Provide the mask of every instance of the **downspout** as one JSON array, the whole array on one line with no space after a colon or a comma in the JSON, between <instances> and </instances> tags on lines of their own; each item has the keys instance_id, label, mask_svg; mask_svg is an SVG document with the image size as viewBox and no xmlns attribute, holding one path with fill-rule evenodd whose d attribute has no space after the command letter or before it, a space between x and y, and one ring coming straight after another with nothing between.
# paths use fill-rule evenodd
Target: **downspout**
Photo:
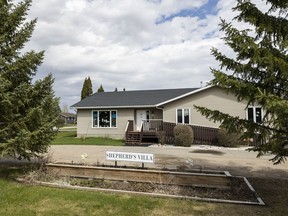
<instances>
[{"instance_id":1,"label":"downspout","mask_svg":"<svg viewBox=\"0 0 288 216\"><path fill-rule=\"evenodd\" d=\"M157 109L162 111L162 126L163 128L164 120L164 107L156 106L156 110Z\"/></svg>"},{"instance_id":2,"label":"downspout","mask_svg":"<svg viewBox=\"0 0 288 216\"><path fill-rule=\"evenodd\" d=\"M159 132L161 133L157 135L158 139L158 143L160 139L161 140L163 140L159 142L162 144L163 144L167 143L166 130L165 132L164 121L164 107L156 106L156 110L157 109L162 111L162 124L161 128L162 132Z\"/></svg>"},{"instance_id":3,"label":"downspout","mask_svg":"<svg viewBox=\"0 0 288 216\"><path fill-rule=\"evenodd\" d=\"M162 107L156 106L155 108L162 111L162 121L164 121L163 117L164 113L164 108Z\"/></svg>"}]
</instances>

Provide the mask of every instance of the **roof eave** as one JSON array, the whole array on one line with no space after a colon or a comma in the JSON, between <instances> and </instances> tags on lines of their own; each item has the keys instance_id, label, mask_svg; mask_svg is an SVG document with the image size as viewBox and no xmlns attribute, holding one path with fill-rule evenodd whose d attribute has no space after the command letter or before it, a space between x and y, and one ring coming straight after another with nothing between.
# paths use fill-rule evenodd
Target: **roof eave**
<instances>
[{"instance_id":1,"label":"roof eave","mask_svg":"<svg viewBox=\"0 0 288 216\"><path fill-rule=\"evenodd\" d=\"M117 109L132 108L154 108L157 106L155 105L136 105L132 106L95 106L79 107L73 107L73 106L70 108L79 109Z\"/></svg>"}]
</instances>

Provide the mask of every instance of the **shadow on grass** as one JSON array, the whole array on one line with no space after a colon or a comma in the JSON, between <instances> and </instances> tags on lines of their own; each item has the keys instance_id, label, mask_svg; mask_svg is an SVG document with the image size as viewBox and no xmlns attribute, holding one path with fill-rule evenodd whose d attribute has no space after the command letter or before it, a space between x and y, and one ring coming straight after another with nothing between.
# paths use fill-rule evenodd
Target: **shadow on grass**
<instances>
[{"instance_id":1,"label":"shadow on grass","mask_svg":"<svg viewBox=\"0 0 288 216\"><path fill-rule=\"evenodd\" d=\"M32 170L34 170L38 168L38 166L39 165L30 163L28 164L14 164L0 163L0 178L5 179L11 180L15 180L19 176L31 171Z\"/></svg>"}]
</instances>

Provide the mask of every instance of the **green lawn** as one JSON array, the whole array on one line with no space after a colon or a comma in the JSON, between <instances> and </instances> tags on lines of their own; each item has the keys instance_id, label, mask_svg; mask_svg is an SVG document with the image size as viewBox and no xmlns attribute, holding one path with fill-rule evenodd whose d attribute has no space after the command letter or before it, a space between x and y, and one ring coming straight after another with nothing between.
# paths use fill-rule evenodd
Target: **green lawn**
<instances>
[{"instance_id":1,"label":"green lawn","mask_svg":"<svg viewBox=\"0 0 288 216\"><path fill-rule=\"evenodd\" d=\"M198 203L191 201L164 199L160 199L138 196L113 194L96 192L88 192L62 189L58 189L39 186L29 186L1 179L0 180L0 215L11 216L19 215L24 216L43 215L62 215L90 215L88 216L97 215L129 216L154 215L204 215L198 213L200 209L202 213L207 212L209 204Z\"/></svg>"},{"instance_id":2,"label":"green lawn","mask_svg":"<svg viewBox=\"0 0 288 216\"><path fill-rule=\"evenodd\" d=\"M68 145L66 144L73 145L103 145L118 146L122 146L124 145L124 141L122 140L118 140L106 138L96 137L89 137L84 139L82 138L77 138L76 135L76 131L59 131L56 137L52 142L51 144L54 145Z\"/></svg>"},{"instance_id":3,"label":"green lawn","mask_svg":"<svg viewBox=\"0 0 288 216\"><path fill-rule=\"evenodd\" d=\"M61 215L75 215L79 216L86 215L113 215L122 216L161 215L203 215L198 213L200 209L202 213L208 211L209 204L199 203L192 201L152 198L144 196L124 195L108 193L79 191L63 189L51 188L40 186L36 186L21 184L14 181L5 174L5 177L1 176L4 170L0 168L0 215L11 216L19 215L23 216L44 215L50 216Z\"/></svg>"},{"instance_id":4,"label":"green lawn","mask_svg":"<svg viewBox=\"0 0 288 216\"><path fill-rule=\"evenodd\" d=\"M267 206L256 206L214 203L200 202L188 200L182 200L159 198L154 198L146 196L132 195L123 195L114 193L92 192L64 189L22 184L15 182L14 177L20 174L16 167L8 168L2 165L0 167L0 215L11 216L33 216L76 215L92 215L143 216L149 215L154 216L167 216L174 215L179 216L181 215L210 216L214 215L221 216L231 215L236 216L252 216L256 215L267 216L277 216L288 215L287 203L288 201L288 190L287 186L288 180L254 178L249 180L263 199Z\"/></svg>"}]
</instances>

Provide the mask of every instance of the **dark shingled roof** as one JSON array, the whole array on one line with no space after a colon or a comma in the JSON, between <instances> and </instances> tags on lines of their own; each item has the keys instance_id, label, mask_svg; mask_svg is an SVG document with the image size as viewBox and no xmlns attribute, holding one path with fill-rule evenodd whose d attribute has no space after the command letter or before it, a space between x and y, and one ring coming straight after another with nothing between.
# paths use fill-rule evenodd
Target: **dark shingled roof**
<instances>
[{"instance_id":1,"label":"dark shingled roof","mask_svg":"<svg viewBox=\"0 0 288 216\"><path fill-rule=\"evenodd\" d=\"M130 91L106 92L98 92L71 106L77 108L108 107L122 107L145 106L150 106L152 107L158 104L172 99L193 91L197 90L199 88L187 88L183 89L172 89L152 90Z\"/></svg>"},{"instance_id":2,"label":"dark shingled roof","mask_svg":"<svg viewBox=\"0 0 288 216\"><path fill-rule=\"evenodd\" d=\"M72 113L69 113L64 112L60 113L61 116L66 117L76 117L76 114Z\"/></svg>"}]
</instances>

